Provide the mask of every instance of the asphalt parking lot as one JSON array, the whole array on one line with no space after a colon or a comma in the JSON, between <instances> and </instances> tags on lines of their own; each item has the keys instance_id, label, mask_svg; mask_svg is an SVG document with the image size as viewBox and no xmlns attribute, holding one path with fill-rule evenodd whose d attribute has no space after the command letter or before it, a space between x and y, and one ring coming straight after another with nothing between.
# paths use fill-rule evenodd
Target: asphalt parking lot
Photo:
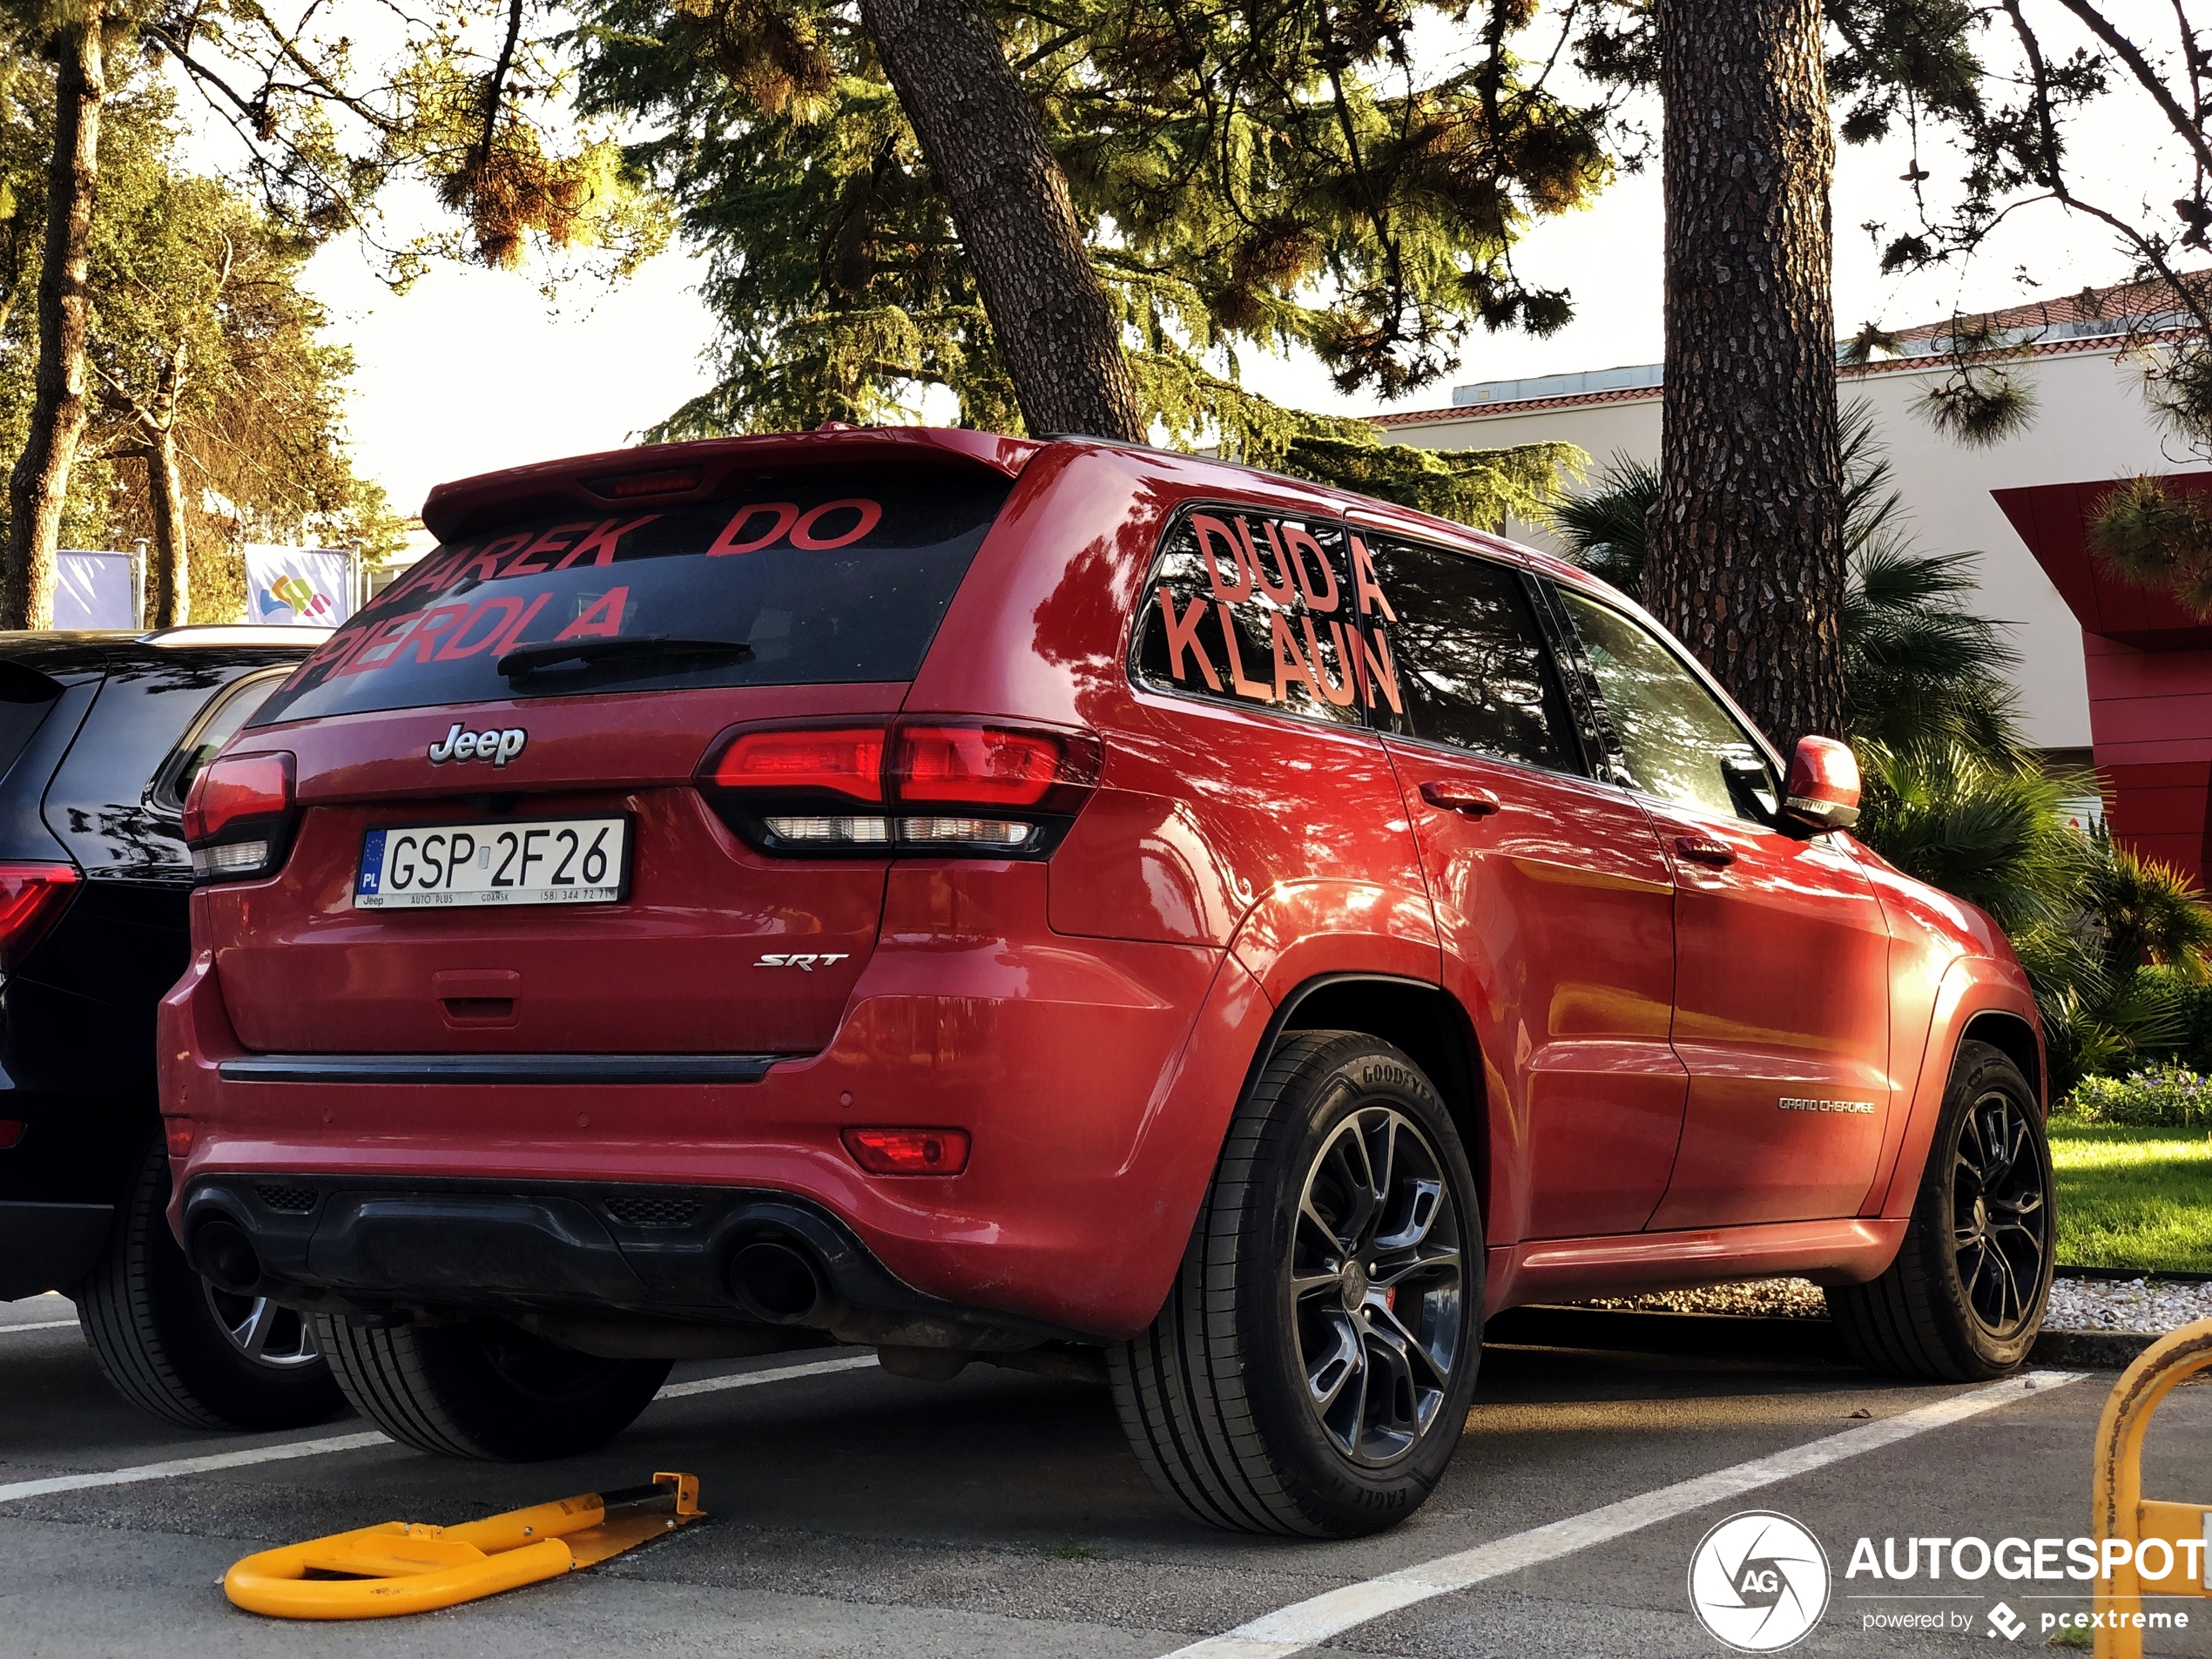
<instances>
[{"instance_id":1,"label":"asphalt parking lot","mask_svg":"<svg viewBox=\"0 0 2212 1659\"><path fill-rule=\"evenodd\" d=\"M595 1456L526 1467L444 1463L368 1437L354 1420L286 1435L191 1436L141 1416L108 1393L57 1297L0 1305L0 1647L10 1655L264 1656L301 1651L436 1656L691 1654L1163 1656L1277 1615L1193 1659L1281 1659L1301 1647L1392 1656L1720 1655L1688 1608L1686 1569L1701 1537L1726 1514L1756 1507L1795 1517L1823 1543L1834 1580L1825 1616L1794 1653L1839 1655L2047 1649L2043 1615L2086 1610L2085 1587L2062 1581L1881 1584L1844 1574L1858 1537L2070 1537L2086 1531L2091 1437L2112 1373L1976 1390L1897 1386L1806 1354L1645 1355L1494 1343L1462 1447L1434 1500L1406 1527L1365 1541L1317 1543L1226 1536L1183 1521L1157 1501L1127 1453L1103 1389L976 1366L949 1384L891 1378L859 1351L817 1352L733 1365L683 1366L635 1428ZM567 1494L635 1483L665 1467L698 1473L711 1520L596 1569L468 1607L408 1620L300 1628L235 1612L218 1588L224 1568L253 1549L392 1519L454 1522ZM2212 1388L2189 1387L2163 1408L2145 1464L2148 1494L2212 1501ZM20 1493L22 1484L336 1438L344 1448L114 1484ZM2190 1615L2188 1629L2153 1634L2150 1653L2212 1656L2212 1601L2149 1602ZM1472 1550L1443 1592L1368 1581ZM1988 1615L2002 1599L2020 1622L2012 1642L1993 1635ZM1905 1614L1943 1616L1941 1633L1868 1622ZM1750 1464L1753 1470L1667 1497L1668 1487Z\"/></svg>"}]
</instances>

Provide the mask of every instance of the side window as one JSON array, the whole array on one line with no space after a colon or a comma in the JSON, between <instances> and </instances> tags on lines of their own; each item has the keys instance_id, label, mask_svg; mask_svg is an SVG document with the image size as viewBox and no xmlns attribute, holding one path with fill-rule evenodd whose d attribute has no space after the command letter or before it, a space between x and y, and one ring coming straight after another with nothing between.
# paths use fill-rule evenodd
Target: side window
<instances>
[{"instance_id":1,"label":"side window","mask_svg":"<svg viewBox=\"0 0 2212 1659\"><path fill-rule=\"evenodd\" d=\"M1771 812L1776 783L1763 752L1719 701L1656 636L1621 613L1564 588L1558 590L1580 637L1632 786L1657 798L1695 810L1759 821Z\"/></svg>"},{"instance_id":2,"label":"side window","mask_svg":"<svg viewBox=\"0 0 2212 1659\"><path fill-rule=\"evenodd\" d=\"M1413 736L1521 763L1561 771L1581 770L1569 712L1518 570L1475 556L1413 543L1377 539L1371 557L1380 590L1396 613L1392 636L1405 708L1394 728Z\"/></svg>"},{"instance_id":3,"label":"side window","mask_svg":"<svg viewBox=\"0 0 2212 1659\"><path fill-rule=\"evenodd\" d=\"M293 664L241 678L209 703L190 727L154 779L149 798L157 811L179 815L200 771L293 672Z\"/></svg>"},{"instance_id":4,"label":"side window","mask_svg":"<svg viewBox=\"0 0 2212 1659\"><path fill-rule=\"evenodd\" d=\"M1359 588L1348 563L1344 529L1333 520L1271 516L1230 507L1203 507L1181 513L1163 539L1137 617L1133 673L1139 683L1156 691L1273 707L1285 712L1352 726L1362 724L1364 707L1397 711L1399 691L1379 612L1371 615L1372 584Z\"/></svg>"}]
</instances>

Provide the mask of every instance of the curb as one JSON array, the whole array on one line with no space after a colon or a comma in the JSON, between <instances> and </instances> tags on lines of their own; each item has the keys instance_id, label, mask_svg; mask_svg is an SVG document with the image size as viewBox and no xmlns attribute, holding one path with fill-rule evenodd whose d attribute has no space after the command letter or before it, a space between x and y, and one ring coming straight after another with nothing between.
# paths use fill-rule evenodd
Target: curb
<instances>
[{"instance_id":1,"label":"curb","mask_svg":"<svg viewBox=\"0 0 2212 1659\"><path fill-rule=\"evenodd\" d=\"M1815 1363L1851 1364L1832 1324L1826 1318L1693 1313L1535 1305L1510 1309L1486 1322L1484 1344L1649 1353L1757 1356ZM2122 1370L2160 1338L2153 1332L2047 1329L2038 1336L2028 1363L2042 1366L2103 1370Z\"/></svg>"},{"instance_id":2,"label":"curb","mask_svg":"<svg viewBox=\"0 0 2212 1659\"><path fill-rule=\"evenodd\" d=\"M2123 1370L2161 1338L2159 1333L2094 1330L2045 1330L2040 1334L2030 1355L2032 1364L2105 1370Z\"/></svg>"},{"instance_id":3,"label":"curb","mask_svg":"<svg viewBox=\"0 0 2212 1659\"><path fill-rule=\"evenodd\" d=\"M2163 1284L2212 1284L2212 1274L2188 1271L2060 1265L2054 1268L2054 1278L2090 1282Z\"/></svg>"}]
</instances>

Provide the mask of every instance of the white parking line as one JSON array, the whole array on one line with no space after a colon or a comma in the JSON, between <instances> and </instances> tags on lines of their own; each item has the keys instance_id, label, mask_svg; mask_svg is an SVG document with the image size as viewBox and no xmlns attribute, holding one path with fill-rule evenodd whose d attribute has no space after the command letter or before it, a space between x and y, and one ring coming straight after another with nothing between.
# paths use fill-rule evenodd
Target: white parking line
<instances>
[{"instance_id":1,"label":"white parking line","mask_svg":"<svg viewBox=\"0 0 2212 1659\"><path fill-rule=\"evenodd\" d=\"M1725 1500L2014 1403L2032 1393L2076 1382L2085 1372L2038 1372L1958 1395L1887 1419L1629 1498L1596 1509L1293 1603L1218 1635L1177 1649L1165 1659L1284 1659L1399 1608L1575 1553Z\"/></svg>"},{"instance_id":2,"label":"white parking line","mask_svg":"<svg viewBox=\"0 0 2212 1659\"><path fill-rule=\"evenodd\" d=\"M76 1318L70 1319L8 1324L0 1324L0 1335L12 1334L17 1332L65 1328L78 1329L78 1322Z\"/></svg>"},{"instance_id":3,"label":"white parking line","mask_svg":"<svg viewBox=\"0 0 2212 1659\"><path fill-rule=\"evenodd\" d=\"M109 1471L64 1475L21 1481L0 1487L0 1503L65 1491L173 1478L256 1464L320 1455L392 1443L381 1433L374 1431L267 1446L253 1449L175 1460Z\"/></svg>"},{"instance_id":4,"label":"white parking line","mask_svg":"<svg viewBox=\"0 0 2212 1659\"><path fill-rule=\"evenodd\" d=\"M314 1456L393 1444L382 1433L371 1431L272 1445L253 1449L170 1460L109 1471L56 1476L0 1485L0 1502L81 1489L168 1479L264 1463ZM664 1386L654 1402L872 1366L878 1363L872 1354L732 1374Z\"/></svg>"},{"instance_id":5,"label":"white parking line","mask_svg":"<svg viewBox=\"0 0 2212 1659\"><path fill-rule=\"evenodd\" d=\"M877 1366L878 1362L873 1352L863 1355L791 1366L767 1370L735 1373L665 1386L656 1397L657 1401L725 1391L766 1382L796 1379Z\"/></svg>"}]
</instances>

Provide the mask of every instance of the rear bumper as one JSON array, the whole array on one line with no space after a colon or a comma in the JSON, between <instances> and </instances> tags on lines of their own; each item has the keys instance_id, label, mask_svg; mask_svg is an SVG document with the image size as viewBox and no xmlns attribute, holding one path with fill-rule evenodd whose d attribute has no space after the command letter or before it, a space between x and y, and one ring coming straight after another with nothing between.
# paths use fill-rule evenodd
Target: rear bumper
<instances>
[{"instance_id":1,"label":"rear bumper","mask_svg":"<svg viewBox=\"0 0 2212 1659\"><path fill-rule=\"evenodd\" d=\"M114 1206L104 1204L0 1202L0 1301L12 1300L52 1290L68 1291L78 1284L98 1262L113 1222Z\"/></svg>"},{"instance_id":2,"label":"rear bumper","mask_svg":"<svg viewBox=\"0 0 2212 1659\"><path fill-rule=\"evenodd\" d=\"M201 1266L233 1288L304 1305L368 1312L611 1313L690 1323L774 1325L826 1332L845 1342L1012 1350L1085 1334L1013 1316L984 1314L917 1291L892 1275L846 1226L817 1204L777 1191L574 1183L516 1191L514 1184L444 1180L398 1181L266 1173L201 1176L189 1182L181 1205L183 1235ZM798 1296L759 1298L736 1258L756 1247L770 1250L769 1271L802 1263L813 1283ZM226 1255L216 1244L226 1225L244 1233L253 1256ZM783 1285L805 1282L791 1271Z\"/></svg>"},{"instance_id":3,"label":"rear bumper","mask_svg":"<svg viewBox=\"0 0 2212 1659\"><path fill-rule=\"evenodd\" d=\"M887 930L855 988L830 1048L809 1057L666 1056L684 1066L717 1058L758 1077L577 1078L455 1075L542 1056L442 1063L421 1056L252 1055L236 1037L211 959L204 953L161 1005L161 1110L191 1124L192 1153L174 1171L178 1193L298 1184L415 1196L455 1182L531 1194L650 1188L786 1202L839 1229L894 1284L976 1323L1123 1339L1148 1325L1170 1285L1269 1009L1257 982L1220 951L1206 947L1055 937L1045 924L1042 866L985 881L995 866L950 875L902 866L893 887L914 885L920 909L938 881L957 880L995 895L974 936ZM974 1136L970 1164L957 1177L877 1177L862 1172L840 1143L846 1126L963 1127ZM557 1289L577 1306L617 1306L634 1293L620 1271L599 1279L582 1269ZM740 1318L711 1259L691 1273L698 1305ZM436 1289L455 1305L476 1271L462 1249ZM644 1242L622 1239L614 1253L626 1264ZM182 1197L170 1220L189 1243Z\"/></svg>"}]
</instances>

